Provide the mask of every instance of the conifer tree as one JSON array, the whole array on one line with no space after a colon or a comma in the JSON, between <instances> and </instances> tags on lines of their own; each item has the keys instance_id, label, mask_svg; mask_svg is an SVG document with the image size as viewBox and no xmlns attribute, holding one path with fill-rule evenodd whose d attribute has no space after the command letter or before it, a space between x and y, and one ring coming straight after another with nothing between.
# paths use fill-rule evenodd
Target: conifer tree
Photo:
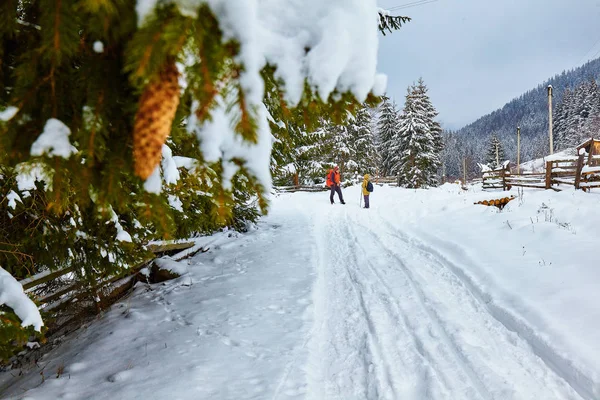
<instances>
[{"instance_id":1,"label":"conifer tree","mask_svg":"<svg viewBox=\"0 0 600 400\"><path fill-rule=\"evenodd\" d=\"M0 266L18 279L45 270L74 266L82 285L125 272L129 266L148 256L144 246L150 239L185 237L192 233L208 233L228 225L240 227L267 210L271 140L267 112L279 121L303 118L305 128L290 131L295 140L324 114L342 122L361 105L353 92L323 89L304 68L298 68L296 97L289 94L286 75L278 72L277 60L263 67L261 56L245 39L246 32L234 26L239 10L224 2L153 1L147 10L131 1L107 0L5 0L0 2L0 173L0 239ZM404 20L385 15L379 30L397 29ZM310 55L302 43L298 54ZM378 99L370 93L367 100L372 104ZM284 142L287 138L277 132L273 135Z\"/></svg>"},{"instance_id":2,"label":"conifer tree","mask_svg":"<svg viewBox=\"0 0 600 400\"><path fill-rule=\"evenodd\" d=\"M348 125L350 146L351 150L351 157L354 161L355 167L351 172L361 175L367 174L376 174L379 163L379 155L375 143L375 138L372 131L371 122L372 118L369 109L366 105L358 111L354 120Z\"/></svg>"},{"instance_id":3,"label":"conifer tree","mask_svg":"<svg viewBox=\"0 0 600 400\"><path fill-rule=\"evenodd\" d=\"M392 140L398 130L399 117L395 103L385 95L382 100L377 128L378 130L378 138L379 142L378 147L380 159L380 169L382 175L387 176L392 174L391 167L391 162L392 155L390 151L392 144Z\"/></svg>"},{"instance_id":4,"label":"conifer tree","mask_svg":"<svg viewBox=\"0 0 600 400\"><path fill-rule=\"evenodd\" d=\"M553 125L553 130L555 146L555 150L561 150L567 147L567 124L571 114L573 96L571 91L568 87L563 94L562 101L557 106L554 114Z\"/></svg>"},{"instance_id":5,"label":"conifer tree","mask_svg":"<svg viewBox=\"0 0 600 400\"><path fill-rule=\"evenodd\" d=\"M491 137L490 142L488 146L488 150L486 154L486 161L487 165L494 169L500 168L505 160L504 150L502 144L498 138L494 133Z\"/></svg>"},{"instance_id":6,"label":"conifer tree","mask_svg":"<svg viewBox=\"0 0 600 400\"><path fill-rule=\"evenodd\" d=\"M427 93L427 88L421 78L417 84L408 88L404 108L400 117L399 130L392 142L391 151L393 155L392 160L392 172L398 176L399 184L412 188L435 186L439 183L437 177L441 164L441 151L443 147L440 125L433 119L437 114Z\"/></svg>"}]
</instances>

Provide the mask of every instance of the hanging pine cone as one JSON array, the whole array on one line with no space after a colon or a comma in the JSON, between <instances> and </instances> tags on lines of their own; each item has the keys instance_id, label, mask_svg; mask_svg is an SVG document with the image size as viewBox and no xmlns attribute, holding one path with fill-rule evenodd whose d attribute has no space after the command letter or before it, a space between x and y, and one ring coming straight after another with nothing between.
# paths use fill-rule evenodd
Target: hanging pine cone
<instances>
[{"instance_id":1,"label":"hanging pine cone","mask_svg":"<svg viewBox=\"0 0 600 400\"><path fill-rule=\"evenodd\" d=\"M156 79L147 85L142 94L138 110L135 118L133 138L133 153L135 165L135 174L143 179L147 179L152 173L161 160L162 152L162 147L170 133L171 127L179 104L180 96L178 79L179 75L174 62L167 62L165 66Z\"/></svg>"}]
</instances>

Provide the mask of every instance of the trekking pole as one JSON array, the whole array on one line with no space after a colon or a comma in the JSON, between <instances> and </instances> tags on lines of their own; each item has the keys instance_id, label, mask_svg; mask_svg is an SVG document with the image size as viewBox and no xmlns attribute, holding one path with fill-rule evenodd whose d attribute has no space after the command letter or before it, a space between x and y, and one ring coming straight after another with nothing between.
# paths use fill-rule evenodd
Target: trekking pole
<instances>
[{"instance_id":1,"label":"trekking pole","mask_svg":"<svg viewBox=\"0 0 600 400\"><path fill-rule=\"evenodd\" d=\"M362 183L359 191L360 198L359 203L359 207L362 207L362 200L363 196L362 191Z\"/></svg>"}]
</instances>

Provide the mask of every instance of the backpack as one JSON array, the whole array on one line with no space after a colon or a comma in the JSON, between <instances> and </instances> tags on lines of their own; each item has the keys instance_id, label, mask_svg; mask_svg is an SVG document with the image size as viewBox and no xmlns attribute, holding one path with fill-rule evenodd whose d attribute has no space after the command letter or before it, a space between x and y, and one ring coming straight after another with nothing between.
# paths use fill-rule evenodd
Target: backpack
<instances>
[{"instance_id":1,"label":"backpack","mask_svg":"<svg viewBox=\"0 0 600 400\"><path fill-rule=\"evenodd\" d=\"M369 181L367 184L366 189L368 192L373 192L374 188L373 184Z\"/></svg>"},{"instance_id":2,"label":"backpack","mask_svg":"<svg viewBox=\"0 0 600 400\"><path fill-rule=\"evenodd\" d=\"M331 178L333 173L334 173L333 169L330 169L327 175L326 181L326 185L327 187L331 187L333 184L333 182Z\"/></svg>"}]
</instances>

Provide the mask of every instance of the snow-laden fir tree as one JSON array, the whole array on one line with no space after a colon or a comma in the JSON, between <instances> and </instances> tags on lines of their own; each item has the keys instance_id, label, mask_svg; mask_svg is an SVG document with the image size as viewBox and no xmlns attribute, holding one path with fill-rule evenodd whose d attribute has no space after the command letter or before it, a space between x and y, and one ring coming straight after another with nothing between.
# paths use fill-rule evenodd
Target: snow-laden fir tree
<instances>
[{"instance_id":1,"label":"snow-laden fir tree","mask_svg":"<svg viewBox=\"0 0 600 400\"><path fill-rule=\"evenodd\" d=\"M351 154L352 163L348 172L359 175L370 174L372 175L377 173L379 162L379 155L375 143L375 138L372 129L372 119L370 109L365 104L357 113L355 118L348 123L348 137Z\"/></svg>"},{"instance_id":2,"label":"snow-laden fir tree","mask_svg":"<svg viewBox=\"0 0 600 400\"><path fill-rule=\"evenodd\" d=\"M568 147L567 126L569 120L572 113L573 103L573 92L568 88L563 92L562 101L558 103L555 109L553 119L554 150L561 150Z\"/></svg>"},{"instance_id":3,"label":"snow-laden fir tree","mask_svg":"<svg viewBox=\"0 0 600 400\"><path fill-rule=\"evenodd\" d=\"M572 90L567 89L563 95L562 100L556 107L554 127L555 147L556 150L562 150L575 147L590 137L598 137L600 134L598 125L598 121L600 116L600 93L596 81L592 79L580 85Z\"/></svg>"},{"instance_id":4,"label":"snow-laden fir tree","mask_svg":"<svg viewBox=\"0 0 600 400\"><path fill-rule=\"evenodd\" d=\"M301 10L314 8L288 1L291 12L273 17L274 7L259 6L256 1L184 0L139 2L111 0L1 0L0 11L0 199L0 246L0 267L18 279L51 269L74 267L76 283L83 288L103 278L127 272L128 267L149 256L144 246L151 239L188 237L196 233L209 233L225 226L242 226L267 210L267 194L271 185L270 154L272 139L289 140L281 133L288 119L302 118L305 129L290 130L294 139L311 129L320 116L339 116L337 123L344 123L349 110L355 112L363 100L378 101L370 89L381 86L379 76L366 76L362 70L374 71L376 59L368 50L376 46L378 33L396 29L407 19L380 14L374 2L366 6L359 0L329 2L318 8L319 18L298 18ZM339 14L341 7L352 21L362 22L340 32L351 43L354 37L367 46L345 47L350 62L328 59L329 45L338 38L317 21ZM0 326L0 346L12 342L13 335L4 335L4 322ZM320 42L289 41L289 36L320 37ZM309 69L307 59L335 62L336 69L313 63ZM278 122L278 130L270 132L270 120ZM254 32L261 26L260 43Z\"/></svg>"},{"instance_id":5,"label":"snow-laden fir tree","mask_svg":"<svg viewBox=\"0 0 600 400\"><path fill-rule=\"evenodd\" d=\"M429 101L425 101L427 117L430 122L430 133L433 138L434 149L439 158L441 163L441 155L443 151L444 146L444 142L442 134L442 128L440 123L435 119L439 114L433 105L429 98L427 94L428 89L427 89L422 78L420 78L417 84L416 88L417 92L424 96Z\"/></svg>"},{"instance_id":6,"label":"snow-laden fir tree","mask_svg":"<svg viewBox=\"0 0 600 400\"><path fill-rule=\"evenodd\" d=\"M435 186L439 183L438 178L438 172L441 166L441 157L440 153L443 145L440 126L434 119L437 114L427 93L427 88L421 78L417 84L408 88L405 105L399 121L399 130L392 140L390 148L391 155L391 172L398 176L399 184L411 188L415 188Z\"/></svg>"},{"instance_id":7,"label":"snow-laden fir tree","mask_svg":"<svg viewBox=\"0 0 600 400\"><path fill-rule=\"evenodd\" d=\"M485 161L488 166L493 169L497 169L500 168L505 160L504 148L501 142L498 138L497 135L493 134L490 139L487 152Z\"/></svg>"},{"instance_id":8,"label":"snow-laden fir tree","mask_svg":"<svg viewBox=\"0 0 600 400\"><path fill-rule=\"evenodd\" d=\"M392 143L392 140L398 131L399 117L396 105L389 97L383 96L383 101L380 106L378 124L377 123L378 135L378 147L380 159L380 172L384 177L392 174L391 169L392 155L390 151Z\"/></svg>"}]
</instances>

